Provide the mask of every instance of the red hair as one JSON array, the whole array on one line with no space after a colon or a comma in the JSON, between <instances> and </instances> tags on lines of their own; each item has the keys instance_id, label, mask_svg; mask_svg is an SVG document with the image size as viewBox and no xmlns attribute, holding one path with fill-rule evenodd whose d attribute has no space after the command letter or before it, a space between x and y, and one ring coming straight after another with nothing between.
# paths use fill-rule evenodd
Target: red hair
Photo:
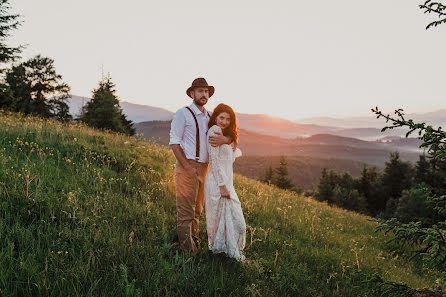
<instances>
[{"instance_id":1,"label":"red hair","mask_svg":"<svg viewBox=\"0 0 446 297\"><path fill-rule=\"evenodd\" d=\"M211 126L216 125L216 120L217 116L223 112L229 113L230 117L230 122L229 126L222 130L224 136L228 136L232 138L232 140L236 145L238 142L238 137L239 133L238 128L237 121L235 113L231 107L225 104L222 103L215 107L215 108L212 113L208 126L208 128L213 127Z\"/></svg>"}]
</instances>

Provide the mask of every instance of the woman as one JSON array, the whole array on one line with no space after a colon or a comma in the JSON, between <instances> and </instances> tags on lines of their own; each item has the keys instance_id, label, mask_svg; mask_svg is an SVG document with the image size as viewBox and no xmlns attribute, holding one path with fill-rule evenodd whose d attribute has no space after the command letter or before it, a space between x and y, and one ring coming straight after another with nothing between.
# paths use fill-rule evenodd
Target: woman
<instances>
[{"instance_id":1,"label":"woman","mask_svg":"<svg viewBox=\"0 0 446 297\"><path fill-rule=\"evenodd\" d=\"M224 253L228 256L240 260L246 259L242 252L245 246L246 232L246 225L240 202L233 186L233 170L232 165L235 158L241 155L241 151L237 147L238 130L235 113L229 105L219 104L214 110L209 122L208 139L217 131L222 132L224 136L229 136L234 140L232 145L224 144L218 147L208 146L210 165L210 169L207 175L204 186L206 219L209 249L216 253Z\"/></svg>"}]
</instances>

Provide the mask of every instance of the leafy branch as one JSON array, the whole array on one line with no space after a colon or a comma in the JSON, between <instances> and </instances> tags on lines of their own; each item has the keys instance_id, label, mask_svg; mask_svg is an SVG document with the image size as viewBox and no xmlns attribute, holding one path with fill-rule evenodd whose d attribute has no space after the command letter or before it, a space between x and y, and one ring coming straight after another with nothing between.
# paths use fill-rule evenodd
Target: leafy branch
<instances>
[{"instance_id":1,"label":"leafy branch","mask_svg":"<svg viewBox=\"0 0 446 297\"><path fill-rule=\"evenodd\" d=\"M377 115L377 119L378 118L382 117L386 119L386 123L390 121L392 125L391 126L387 126L381 129L382 133L388 129L392 129L400 127L408 127L409 131L406 133L406 137L418 130L418 138L424 142L419 146L428 148L428 152L433 155L433 158L446 159L446 131L442 131L442 127L434 128L430 125L426 125L426 122L419 123L415 123L412 119L406 120L404 116L403 109L398 109L394 111L396 118L386 115L376 107L376 108L371 110Z\"/></svg>"},{"instance_id":2,"label":"leafy branch","mask_svg":"<svg viewBox=\"0 0 446 297\"><path fill-rule=\"evenodd\" d=\"M443 220L429 226L423 226L421 222L410 222L406 224L401 223L395 217L388 220L374 219L380 224L376 227L376 231L393 232L394 236L389 242L395 242L401 244L407 244L418 249L413 251L412 259L416 258L425 260L426 262L431 263L441 271L446 272L446 220ZM425 123L416 123L411 119L406 120L405 116L402 109L395 110L395 116L386 115L376 107L373 111L379 119L382 117L386 119L386 123L390 122L391 124L382 128L382 132L388 129L393 129L399 127L406 127L410 130L406 133L406 138L412 133L418 131L418 138L424 142L419 147L428 147L428 152L432 154L434 159L446 160L446 132L440 127L436 129ZM427 200L434 205L434 208L440 217L446 215L446 195L434 195L430 190L426 189L428 196Z\"/></svg>"},{"instance_id":3,"label":"leafy branch","mask_svg":"<svg viewBox=\"0 0 446 297\"><path fill-rule=\"evenodd\" d=\"M432 2L431 0L427 0L424 4L420 5L419 6L420 9L423 9L425 14L427 13L431 14L432 13L437 14L440 20L431 22L427 25L426 29L429 29L430 27L439 25L443 23L446 23L446 6L443 4L439 2Z\"/></svg>"}]
</instances>

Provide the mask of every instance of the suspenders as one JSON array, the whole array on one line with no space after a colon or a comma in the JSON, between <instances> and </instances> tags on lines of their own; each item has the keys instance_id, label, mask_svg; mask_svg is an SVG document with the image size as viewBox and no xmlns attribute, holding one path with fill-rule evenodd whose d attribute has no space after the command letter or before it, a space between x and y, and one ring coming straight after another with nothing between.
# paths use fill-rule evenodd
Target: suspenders
<instances>
[{"instance_id":1,"label":"suspenders","mask_svg":"<svg viewBox=\"0 0 446 297\"><path fill-rule=\"evenodd\" d=\"M195 160L198 161L200 156L200 142L199 127L197 119L194 112L187 106L185 107L189 110L193 117L196 125L196 155ZM210 117L210 115L208 112L208 116Z\"/></svg>"}]
</instances>

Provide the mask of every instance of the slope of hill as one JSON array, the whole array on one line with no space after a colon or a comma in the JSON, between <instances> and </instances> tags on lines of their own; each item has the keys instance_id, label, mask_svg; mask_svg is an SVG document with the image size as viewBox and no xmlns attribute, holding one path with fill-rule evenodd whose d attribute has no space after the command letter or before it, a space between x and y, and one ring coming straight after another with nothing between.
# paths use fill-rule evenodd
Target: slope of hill
<instances>
[{"instance_id":1,"label":"slope of hill","mask_svg":"<svg viewBox=\"0 0 446 297\"><path fill-rule=\"evenodd\" d=\"M337 208L236 175L235 186L240 198L248 227L246 251L247 261L238 263L221 256L209 254L207 250L204 217L200 223L202 241L199 254L194 257L178 252L178 245L175 241L175 207L173 166L174 158L168 148L144 141L113 133L99 131L80 125L66 125L51 121L0 113L0 295L5 296L262 296L379 296L392 290L384 281L402 282L414 288L432 287L440 276L440 272L421 266L415 266L403 255L396 255L392 246L386 246L389 235L374 232L375 224L367 217ZM379 274L384 280L375 277Z\"/></svg>"}]
</instances>

